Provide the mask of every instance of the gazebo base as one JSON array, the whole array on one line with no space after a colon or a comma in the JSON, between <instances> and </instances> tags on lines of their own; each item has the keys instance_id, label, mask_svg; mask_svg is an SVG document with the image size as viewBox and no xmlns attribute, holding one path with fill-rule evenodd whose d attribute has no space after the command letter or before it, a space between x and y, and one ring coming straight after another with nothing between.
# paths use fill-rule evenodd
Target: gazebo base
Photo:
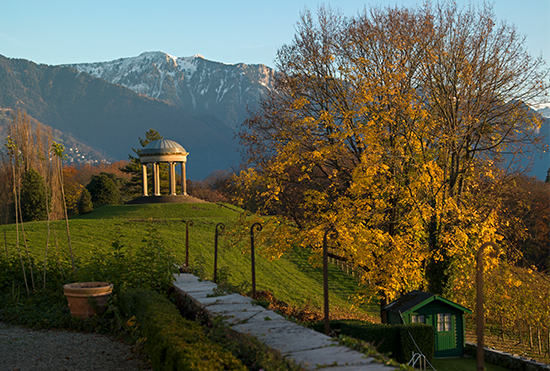
<instances>
[{"instance_id":1,"label":"gazebo base","mask_svg":"<svg viewBox=\"0 0 550 371\"><path fill-rule=\"evenodd\" d=\"M143 196L139 197L127 202L126 204L142 204L165 203L203 203L208 202L188 195L187 195L163 195L159 196Z\"/></svg>"}]
</instances>

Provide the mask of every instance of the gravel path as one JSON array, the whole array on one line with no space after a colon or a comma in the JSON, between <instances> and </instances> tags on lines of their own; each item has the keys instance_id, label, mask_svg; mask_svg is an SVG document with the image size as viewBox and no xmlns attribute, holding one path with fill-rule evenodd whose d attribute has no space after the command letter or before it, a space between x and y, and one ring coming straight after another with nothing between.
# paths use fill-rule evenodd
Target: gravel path
<instances>
[{"instance_id":1,"label":"gravel path","mask_svg":"<svg viewBox=\"0 0 550 371\"><path fill-rule=\"evenodd\" d=\"M18 326L14 326L0 323L0 371L93 371L97 370L108 371L141 371L150 369L135 355L131 351L131 346L108 336L103 335L53 330L43 330L37 331Z\"/></svg>"}]
</instances>

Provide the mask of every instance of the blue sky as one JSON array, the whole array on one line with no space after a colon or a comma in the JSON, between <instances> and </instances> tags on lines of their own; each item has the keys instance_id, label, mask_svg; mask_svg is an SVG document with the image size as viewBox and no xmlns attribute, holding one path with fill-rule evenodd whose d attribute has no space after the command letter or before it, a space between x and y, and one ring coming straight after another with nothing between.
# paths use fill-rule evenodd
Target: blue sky
<instances>
[{"instance_id":1,"label":"blue sky","mask_svg":"<svg viewBox=\"0 0 550 371\"><path fill-rule=\"evenodd\" d=\"M201 53L206 59L227 63L261 63L272 67L276 52L283 44L291 42L300 13L305 8L315 11L319 4L323 3L339 9L346 15L354 15L366 6L387 5L415 6L423 0L366 1L346 0L335 1L279 0L264 1L260 0L196 0L192 1L174 0L143 1L139 0L97 0L93 2L77 0L15 0L3 1L0 7L0 54L12 58L20 58L51 65L57 64L105 61L126 57L136 56L145 51L162 51L178 57L186 57ZM495 0L494 8L497 18L515 24L519 31L526 36L526 44L531 53L538 56L542 53L550 67L550 0ZM470 1L458 0L459 5L468 5ZM472 0L473 5L482 3Z\"/></svg>"}]
</instances>

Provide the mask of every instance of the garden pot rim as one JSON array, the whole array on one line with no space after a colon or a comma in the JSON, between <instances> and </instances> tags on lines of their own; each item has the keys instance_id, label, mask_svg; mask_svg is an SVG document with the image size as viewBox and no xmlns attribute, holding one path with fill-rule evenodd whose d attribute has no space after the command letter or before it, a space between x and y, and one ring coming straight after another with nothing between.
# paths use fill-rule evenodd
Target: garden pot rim
<instances>
[{"instance_id":1,"label":"garden pot rim","mask_svg":"<svg viewBox=\"0 0 550 371\"><path fill-rule=\"evenodd\" d=\"M65 293L81 293L85 292L89 294L99 293L103 293L112 291L114 285L109 282L79 282L75 283L65 284L63 287Z\"/></svg>"}]
</instances>

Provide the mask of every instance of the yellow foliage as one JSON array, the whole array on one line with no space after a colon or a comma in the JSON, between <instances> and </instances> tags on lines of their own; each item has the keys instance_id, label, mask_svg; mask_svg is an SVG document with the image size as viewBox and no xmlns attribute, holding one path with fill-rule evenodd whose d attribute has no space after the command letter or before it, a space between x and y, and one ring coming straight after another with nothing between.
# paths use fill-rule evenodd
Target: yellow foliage
<instances>
[{"instance_id":1,"label":"yellow foliage","mask_svg":"<svg viewBox=\"0 0 550 371\"><path fill-rule=\"evenodd\" d=\"M262 110L248 121L250 132L241 138L250 139L251 159L258 169L243 171L238 181L245 196L259 195L259 213L285 215L266 219L265 252L276 258L293 246L309 248L319 255L325 230L335 227L339 237L331 243L331 252L363 270L362 283L371 285L378 296L391 300L407 290L423 288L448 278L447 291L466 304L472 297L471 282L476 249L488 240L501 244L502 250L487 253L483 258L489 274L500 270L507 248L501 233L501 205L491 191L505 178L497 166L507 151L522 151L521 145L528 143L540 119L531 116L519 100L510 99L510 89L520 88L509 76L518 76L526 83L531 75L523 75L510 60L502 60L499 69L480 66L495 65L497 56L480 49L485 44L471 42L471 31L481 32L487 44L495 46L513 44L517 41L504 27L497 33L481 24L472 24L471 9L461 14L452 4L439 13L428 6L410 12L398 9L375 10L346 22L327 11L317 24L307 13L293 44L280 50L277 89L263 101ZM524 282L510 276L509 287L524 287ZM530 85L522 85L534 95L542 93ZM441 268L438 276L428 271L427 266ZM465 28L448 27L458 23ZM508 292L501 297L514 297Z\"/></svg>"}]
</instances>

